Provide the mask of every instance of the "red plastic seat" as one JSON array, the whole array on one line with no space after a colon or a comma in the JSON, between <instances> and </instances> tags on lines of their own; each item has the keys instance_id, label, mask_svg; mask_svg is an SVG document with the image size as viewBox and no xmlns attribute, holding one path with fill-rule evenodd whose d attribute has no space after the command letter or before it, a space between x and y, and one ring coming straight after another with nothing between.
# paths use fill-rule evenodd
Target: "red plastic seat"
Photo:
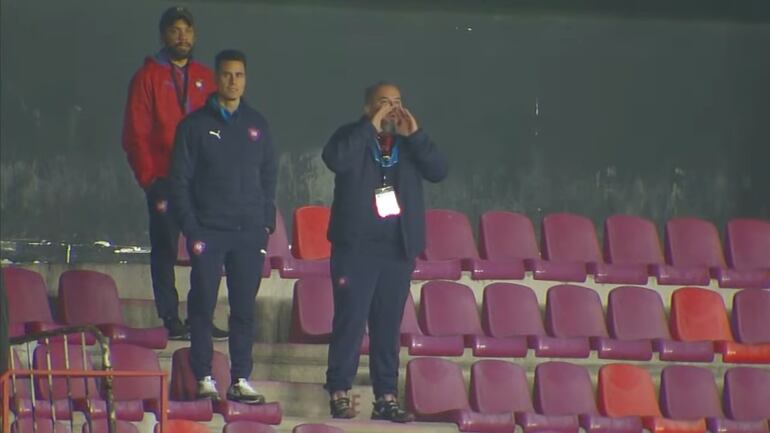
<instances>
[{"instance_id":1,"label":"red plastic seat","mask_svg":"<svg viewBox=\"0 0 770 433\"><path fill-rule=\"evenodd\" d=\"M406 390L406 405L419 421L448 422L455 423L461 432L490 432L513 431L514 421L511 413L497 414L485 414L473 411L470 407L461 369L449 361L437 358L424 357L410 360L407 365Z\"/></svg>"},{"instance_id":2,"label":"red plastic seat","mask_svg":"<svg viewBox=\"0 0 770 433\"><path fill-rule=\"evenodd\" d=\"M214 412L220 414L227 423L243 420L275 425L280 424L282 417L282 412L280 404L276 402L271 402L259 405L252 405L226 400L226 393L231 381L228 357L214 349L212 356L212 375L220 395L220 401L213 403ZM190 348L182 348L175 351L172 357L172 362L170 386L170 399L177 401L189 401L196 400L197 381L190 365Z\"/></svg>"},{"instance_id":3,"label":"red plastic seat","mask_svg":"<svg viewBox=\"0 0 770 433\"><path fill-rule=\"evenodd\" d=\"M730 362L770 363L770 343L754 344L742 344L734 341L731 331L723 299L719 294L711 290L692 287L679 288L672 294L671 303L671 328L673 337L681 341L714 341L714 350L723 355L723 361Z\"/></svg>"},{"instance_id":4,"label":"red plastic seat","mask_svg":"<svg viewBox=\"0 0 770 433\"><path fill-rule=\"evenodd\" d=\"M331 252L331 245L327 238L327 233L330 216L330 208L323 206L305 206L295 209L294 214L294 219L292 247L292 252L295 258L310 260L328 260Z\"/></svg>"},{"instance_id":5,"label":"red plastic seat","mask_svg":"<svg viewBox=\"0 0 770 433\"><path fill-rule=\"evenodd\" d=\"M135 328L125 325L116 284L112 277L101 272L84 270L69 270L62 273L59 280L58 297L59 311L64 322L70 325L85 325L89 324L98 326L105 336L111 339L112 343L122 343L135 344L154 349L165 348L168 337L168 333L165 327L143 328Z\"/></svg>"},{"instance_id":6,"label":"red plastic seat","mask_svg":"<svg viewBox=\"0 0 770 433\"><path fill-rule=\"evenodd\" d=\"M327 260L304 260L293 256L289 244L284 219L280 211L276 211L276 226L274 231L269 238L267 249L267 257L272 268L278 270L279 274L282 278L300 278L317 276L320 277L328 277L330 273L329 264Z\"/></svg>"},{"instance_id":7,"label":"red plastic seat","mask_svg":"<svg viewBox=\"0 0 770 433\"><path fill-rule=\"evenodd\" d=\"M705 420L673 420L662 416L655 393L655 388L651 377L647 370L636 366L625 364L609 364L600 367L597 389L598 405L601 412L605 415L611 417L639 417L646 429L653 433L671 433L704 432L706 428Z\"/></svg>"},{"instance_id":8,"label":"red plastic seat","mask_svg":"<svg viewBox=\"0 0 770 433\"><path fill-rule=\"evenodd\" d=\"M197 422L186 420L168 420L165 426L165 433L211 433L209 429L206 425ZM154 428L154 433L161 433L160 424L156 424Z\"/></svg>"},{"instance_id":9,"label":"red plastic seat","mask_svg":"<svg viewBox=\"0 0 770 433\"><path fill-rule=\"evenodd\" d=\"M48 289L42 277L39 273L21 268L13 267L4 267L1 274L6 286L8 305L8 321L10 328L16 327L16 332L9 332L11 337L31 333L57 329L64 326L55 322L52 316L48 300ZM88 336L88 344L93 344L95 338Z\"/></svg>"},{"instance_id":10,"label":"red plastic seat","mask_svg":"<svg viewBox=\"0 0 770 433\"><path fill-rule=\"evenodd\" d=\"M482 259L495 263L499 270L498 274L491 278L500 278L523 279L525 274L525 260L540 260L540 254L532 223L528 217L523 214L505 211L489 211L480 216L479 229L479 252Z\"/></svg>"},{"instance_id":11,"label":"red plastic seat","mask_svg":"<svg viewBox=\"0 0 770 433\"><path fill-rule=\"evenodd\" d=\"M770 221L758 219L736 218L729 221L726 227L725 238L725 256L728 266L732 269L754 271L766 271L765 278L759 278L755 287L770 288Z\"/></svg>"},{"instance_id":12,"label":"red plastic seat","mask_svg":"<svg viewBox=\"0 0 770 433\"><path fill-rule=\"evenodd\" d=\"M527 341L526 336L518 336L507 338L501 338L486 336L482 330L476 301L472 290L463 284L447 281L429 281L422 286L421 294L420 309L418 318L421 328L427 335L439 337L452 337L463 338L465 347L472 348L474 356L525 356L527 351Z\"/></svg>"},{"instance_id":13,"label":"red plastic seat","mask_svg":"<svg viewBox=\"0 0 770 433\"><path fill-rule=\"evenodd\" d=\"M223 429L223 433L275 433L275 430L269 425L256 422L252 421L234 421L225 425Z\"/></svg>"}]
</instances>

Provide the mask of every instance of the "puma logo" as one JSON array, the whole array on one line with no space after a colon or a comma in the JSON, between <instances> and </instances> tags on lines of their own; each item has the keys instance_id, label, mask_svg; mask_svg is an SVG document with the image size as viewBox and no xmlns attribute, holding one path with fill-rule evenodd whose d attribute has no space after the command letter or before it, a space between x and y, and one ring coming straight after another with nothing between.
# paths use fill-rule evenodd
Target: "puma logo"
<instances>
[{"instance_id":1,"label":"puma logo","mask_svg":"<svg viewBox=\"0 0 770 433\"><path fill-rule=\"evenodd\" d=\"M208 130L209 134L215 136L219 139L221 140L221 135L220 137L221 131L219 130Z\"/></svg>"}]
</instances>

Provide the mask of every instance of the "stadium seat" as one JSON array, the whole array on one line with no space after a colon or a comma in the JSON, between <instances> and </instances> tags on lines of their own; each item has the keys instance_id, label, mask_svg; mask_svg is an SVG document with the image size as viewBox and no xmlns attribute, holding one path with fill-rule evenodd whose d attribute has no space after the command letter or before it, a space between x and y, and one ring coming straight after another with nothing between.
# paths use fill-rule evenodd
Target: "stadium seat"
<instances>
[{"instance_id":1,"label":"stadium seat","mask_svg":"<svg viewBox=\"0 0 770 433\"><path fill-rule=\"evenodd\" d=\"M514 428L514 421L512 413L494 414L474 412L470 407L461 368L449 361L437 358L424 357L411 359L407 364L405 392L406 406L415 416L418 421L448 422L455 423L461 432L512 432Z\"/></svg>"},{"instance_id":2,"label":"stadium seat","mask_svg":"<svg viewBox=\"0 0 770 433\"><path fill-rule=\"evenodd\" d=\"M725 235L725 258L730 269L741 271L764 271L766 276L758 278L754 287L765 288L770 288L770 221L766 220L742 218L734 218L727 223ZM743 287L750 288L745 285Z\"/></svg>"},{"instance_id":3,"label":"stadium seat","mask_svg":"<svg viewBox=\"0 0 770 433\"><path fill-rule=\"evenodd\" d=\"M526 269L533 272L533 277L538 280L585 282L587 274L586 263L584 257L586 245L582 244L583 239L572 239L576 231L574 225L582 222L582 217L566 213L555 213L544 216L541 226L541 237L540 250L542 259L529 259L525 261ZM598 248L597 244L588 248Z\"/></svg>"},{"instance_id":4,"label":"stadium seat","mask_svg":"<svg viewBox=\"0 0 770 433\"><path fill-rule=\"evenodd\" d=\"M50 419L38 418L34 421L30 418L16 419L11 425L10 433L27 433L31 432L38 433L70 433L69 423L55 422Z\"/></svg>"},{"instance_id":5,"label":"stadium seat","mask_svg":"<svg viewBox=\"0 0 770 433\"><path fill-rule=\"evenodd\" d=\"M534 390L534 405L539 414L555 419L567 426L567 419L571 419L572 424L578 423L585 430L589 432L613 432L640 433L642 428L640 419L625 417L608 417L600 415L597 409L590 377L586 369L580 366L564 362L553 361L539 364L535 369Z\"/></svg>"},{"instance_id":6,"label":"stadium seat","mask_svg":"<svg viewBox=\"0 0 770 433\"><path fill-rule=\"evenodd\" d=\"M62 317L62 321L70 325L96 325L112 343L125 343L139 345L153 349L164 349L167 343L168 333L165 327L143 328L133 328L125 325L117 288L115 282L111 276L97 271L81 270L69 270L63 272L59 277L58 299L59 311Z\"/></svg>"},{"instance_id":7,"label":"stadium seat","mask_svg":"<svg viewBox=\"0 0 770 433\"><path fill-rule=\"evenodd\" d=\"M607 320L610 336L615 339L629 341L647 340L651 342L653 350L659 353L660 360L669 361L710 362L714 359L713 343L706 341L684 342L672 340L661 297L655 290L634 286L621 286L613 289L609 294L607 308Z\"/></svg>"},{"instance_id":8,"label":"stadium seat","mask_svg":"<svg viewBox=\"0 0 770 433\"><path fill-rule=\"evenodd\" d=\"M665 233L665 251L667 263L678 268L697 269L707 272L718 281L720 287L731 288L740 288L761 287L768 276L768 271L761 269L731 269L727 267L722 250L718 231L711 222L695 218L675 218L667 221ZM695 283L685 283L703 285L702 281Z\"/></svg>"},{"instance_id":9,"label":"stadium seat","mask_svg":"<svg viewBox=\"0 0 770 433\"><path fill-rule=\"evenodd\" d=\"M31 383L29 377L16 376L11 378L9 393L11 399L9 403L12 411L17 418L21 418L52 419L51 402L44 400L36 399L33 407ZM63 399L53 401L56 419L71 419L71 411L67 401ZM10 369L25 369L28 365L22 363L15 349L11 348ZM0 386L0 392L2 392L2 386Z\"/></svg>"},{"instance_id":10,"label":"stadium seat","mask_svg":"<svg viewBox=\"0 0 770 433\"><path fill-rule=\"evenodd\" d=\"M280 211L276 212L276 226L274 232L269 238L267 249L267 256L271 267L278 270L279 274L282 278L300 278L316 276L321 277L328 277L330 273L328 260L306 260L294 257L289 246L287 234L284 219ZM326 228L324 228L323 233L325 237Z\"/></svg>"},{"instance_id":11,"label":"stadium seat","mask_svg":"<svg viewBox=\"0 0 770 433\"><path fill-rule=\"evenodd\" d=\"M640 367L626 364L607 364L600 367L597 389L597 397L599 409L605 416L614 417L636 417L640 418L645 428L652 433L684 433L688 432L701 433L706 430L705 420L676 420L663 417L656 398L654 385L650 374L644 369Z\"/></svg>"},{"instance_id":12,"label":"stadium seat","mask_svg":"<svg viewBox=\"0 0 770 433\"><path fill-rule=\"evenodd\" d=\"M671 314L670 318L672 334L679 341L712 341L714 345L714 352L721 353L724 362L770 363L770 343L750 344L744 344L734 341L731 331L723 299L719 293L706 289L691 287L686 287L675 290L672 295L671 302Z\"/></svg>"},{"instance_id":13,"label":"stadium seat","mask_svg":"<svg viewBox=\"0 0 770 433\"><path fill-rule=\"evenodd\" d=\"M726 372L724 377L723 404L726 415L731 419L739 421L764 421L770 424L770 371L749 367L733 367Z\"/></svg>"},{"instance_id":14,"label":"stadium seat","mask_svg":"<svg viewBox=\"0 0 770 433\"><path fill-rule=\"evenodd\" d=\"M270 425L264 424L252 421L235 421L225 425L223 429L223 433L275 433L275 431Z\"/></svg>"},{"instance_id":15,"label":"stadium seat","mask_svg":"<svg viewBox=\"0 0 770 433\"><path fill-rule=\"evenodd\" d=\"M732 309L732 318L733 332L737 341L744 344L755 345L759 345L770 344L770 302L770 291L762 290L747 290L738 291L733 298Z\"/></svg>"},{"instance_id":16,"label":"stadium seat","mask_svg":"<svg viewBox=\"0 0 770 433\"><path fill-rule=\"evenodd\" d=\"M482 330L476 301L472 290L463 284L447 281L430 281L423 285L421 291L420 309L418 317L421 329L429 336L445 337L460 336L464 339L465 347L472 348L474 356L491 356L518 357L525 356L527 351L527 341L525 336L518 336L507 338L500 338L485 336Z\"/></svg>"},{"instance_id":17,"label":"stadium seat","mask_svg":"<svg viewBox=\"0 0 770 433\"><path fill-rule=\"evenodd\" d=\"M3 267L2 274L7 292L8 310L9 336L13 337L31 333L57 329L64 326L55 322L52 316L48 300L48 289L42 277L39 273L21 268L13 267ZM93 345L94 337L88 336L88 343Z\"/></svg>"},{"instance_id":18,"label":"stadium seat","mask_svg":"<svg viewBox=\"0 0 770 433\"><path fill-rule=\"evenodd\" d=\"M330 208L323 206L303 206L294 210L294 221L292 243L292 252L295 258L310 260L329 260L331 249L331 245L327 238L327 233L330 216Z\"/></svg>"},{"instance_id":19,"label":"stadium seat","mask_svg":"<svg viewBox=\"0 0 770 433\"><path fill-rule=\"evenodd\" d=\"M481 215L479 225L479 252L482 259L495 263L496 275L492 278L507 279L522 279L525 275L525 260L540 260L540 254L533 226L529 218L522 214L505 211L489 211ZM481 275L475 279L482 279Z\"/></svg>"},{"instance_id":20,"label":"stadium seat","mask_svg":"<svg viewBox=\"0 0 770 433\"><path fill-rule=\"evenodd\" d=\"M578 428L578 421L573 416L546 416L535 413L525 372L522 367L502 360L482 360L474 363L471 368L470 391L470 407L477 412L489 414L500 414L513 413L517 424L521 426L525 433L541 431L567 432L576 432Z\"/></svg>"},{"instance_id":21,"label":"stadium seat","mask_svg":"<svg viewBox=\"0 0 770 433\"><path fill-rule=\"evenodd\" d=\"M586 344L598 352L599 357L603 359L617 359L650 360L652 356L652 346L649 340L623 340L610 338L607 331L601 301L597 293L590 289L582 286L564 284L551 287L548 291L547 296L545 324L549 334L554 337L566 339L584 339Z\"/></svg>"},{"instance_id":22,"label":"stadium seat","mask_svg":"<svg viewBox=\"0 0 770 433\"><path fill-rule=\"evenodd\" d=\"M220 395L220 400L213 403L214 412L221 415L227 423L243 420L275 425L280 424L282 417L282 411L279 403L271 402L260 405L252 405L226 400L226 392L231 382L229 362L226 356L214 349L212 359L212 375ZM172 361L170 387L170 400L183 401L196 400L197 381L190 366L190 348L182 348L175 351L172 356Z\"/></svg>"},{"instance_id":23,"label":"stadium seat","mask_svg":"<svg viewBox=\"0 0 770 433\"><path fill-rule=\"evenodd\" d=\"M113 382L113 396L115 401L133 401L143 406L144 411L153 413L156 419L160 419L160 382L158 377L114 377ZM156 352L143 347L126 344L113 345L110 351L110 357L114 371L141 371L162 372ZM184 419L194 421L211 421L213 414L211 400L179 401L168 400L167 415L169 419Z\"/></svg>"},{"instance_id":24,"label":"stadium seat","mask_svg":"<svg viewBox=\"0 0 770 433\"><path fill-rule=\"evenodd\" d=\"M165 433L210 433L209 428L205 425L197 422L186 420L167 420L165 427ZM161 433L160 424L156 424L154 428L154 433Z\"/></svg>"},{"instance_id":25,"label":"stadium seat","mask_svg":"<svg viewBox=\"0 0 770 433\"><path fill-rule=\"evenodd\" d=\"M109 433L108 420L93 420L91 424L93 428L92 430L89 426L89 422L85 421L81 429L82 433ZM139 429L132 423L127 421L117 420L115 433L139 433Z\"/></svg>"},{"instance_id":26,"label":"stadium seat","mask_svg":"<svg viewBox=\"0 0 770 433\"><path fill-rule=\"evenodd\" d=\"M424 280L441 279L456 280L460 278L462 270L471 271L473 264L480 262L469 221L465 215L457 211L440 209L428 209L426 213L426 247L416 262L416 266L411 278L418 280Z\"/></svg>"},{"instance_id":27,"label":"stadium seat","mask_svg":"<svg viewBox=\"0 0 770 433\"><path fill-rule=\"evenodd\" d=\"M400 327L400 336L401 346L407 347L410 355L417 356L459 356L463 354L464 350L464 342L462 337L458 336L453 336L441 337L425 335L420 328L416 312L415 304L410 291L405 302L404 310Z\"/></svg>"},{"instance_id":28,"label":"stadium seat","mask_svg":"<svg viewBox=\"0 0 770 433\"><path fill-rule=\"evenodd\" d=\"M345 431L337 427L319 423L305 423L297 425L292 429L292 433L345 433Z\"/></svg>"},{"instance_id":29,"label":"stadium seat","mask_svg":"<svg viewBox=\"0 0 770 433\"><path fill-rule=\"evenodd\" d=\"M720 397L714 377L711 371L700 367L680 365L672 365L664 368L661 374L660 393L660 404L663 416L672 419L697 421L705 418L708 429L713 433L750 432L767 432L767 425L766 421L736 421L725 418L721 405Z\"/></svg>"}]
</instances>

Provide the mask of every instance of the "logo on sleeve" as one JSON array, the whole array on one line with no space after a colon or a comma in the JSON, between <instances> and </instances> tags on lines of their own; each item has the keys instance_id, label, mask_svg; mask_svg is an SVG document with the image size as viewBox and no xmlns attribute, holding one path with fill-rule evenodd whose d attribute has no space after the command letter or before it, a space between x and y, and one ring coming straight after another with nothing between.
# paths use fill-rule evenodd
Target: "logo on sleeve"
<instances>
[{"instance_id":1,"label":"logo on sleeve","mask_svg":"<svg viewBox=\"0 0 770 433\"><path fill-rule=\"evenodd\" d=\"M261 136L261 132L260 129L252 127L248 129L248 131L249 137L251 141L258 141Z\"/></svg>"},{"instance_id":2,"label":"logo on sleeve","mask_svg":"<svg viewBox=\"0 0 770 433\"><path fill-rule=\"evenodd\" d=\"M201 79L199 79L195 81L195 84L194 84L197 89L202 89L203 87L203 80Z\"/></svg>"}]
</instances>

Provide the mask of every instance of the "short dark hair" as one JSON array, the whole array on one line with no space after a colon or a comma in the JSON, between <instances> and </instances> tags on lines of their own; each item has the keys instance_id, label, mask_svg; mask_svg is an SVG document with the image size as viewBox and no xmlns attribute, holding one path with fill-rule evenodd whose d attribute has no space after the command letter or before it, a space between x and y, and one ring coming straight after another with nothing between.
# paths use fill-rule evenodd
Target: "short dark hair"
<instances>
[{"instance_id":1,"label":"short dark hair","mask_svg":"<svg viewBox=\"0 0 770 433\"><path fill-rule=\"evenodd\" d=\"M188 26L193 27L193 18L191 12L183 6L175 6L169 8L164 11L159 21L159 29L160 33L164 33L167 28L171 26L179 20L184 20Z\"/></svg>"},{"instance_id":2,"label":"short dark hair","mask_svg":"<svg viewBox=\"0 0 770 433\"><path fill-rule=\"evenodd\" d=\"M368 104L376 92L381 88L385 86L390 86L398 88L398 86L392 82L389 81L381 80L365 88L364 93L364 104Z\"/></svg>"},{"instance_id":3,"label":"short dark hair","mask_svg":"<svg viewBox=\"0 0 770 433\"><path fill-rule=\"evenodd\" d=\"M247 63L245 54L242 51L234 49L227 49L221 51L216 55L215 60L215 68L218 72L222 63L226 61L240 61L244 65L244 69L246 69Z\"/></svg>"}]
</instances>

